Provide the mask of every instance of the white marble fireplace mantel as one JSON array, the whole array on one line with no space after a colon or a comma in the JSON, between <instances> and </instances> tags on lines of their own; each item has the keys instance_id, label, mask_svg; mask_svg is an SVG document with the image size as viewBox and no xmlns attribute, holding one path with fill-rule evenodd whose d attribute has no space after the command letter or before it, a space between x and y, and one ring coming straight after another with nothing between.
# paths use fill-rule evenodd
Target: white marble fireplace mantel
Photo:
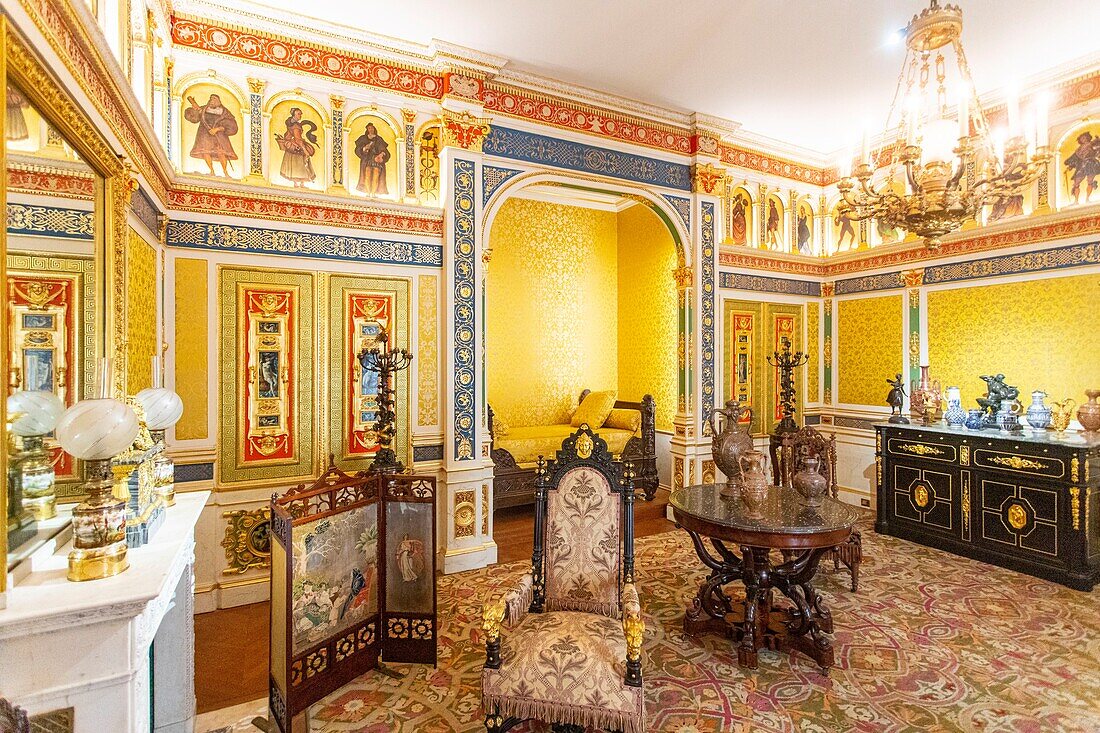
<instances>
[{"instance_id":1,"label":"white marble fireplace mantel","mask_svg":"<svg viewBox=\"0 0 1100 733\"><path fill-rule=\"evenodd\" d=\"M129 551L130 569L113 578L77 583L66 580L68 544L54 554L34 558L30 572L21 576L7 594L7 608L0 611L0 694L33 715L71 707L74 711L74 733L192 733L195 713L193 607L194 529L209 492L178 493L175 507L168 508L165 523L147 546Z\"/></svg>"}]
</instances>

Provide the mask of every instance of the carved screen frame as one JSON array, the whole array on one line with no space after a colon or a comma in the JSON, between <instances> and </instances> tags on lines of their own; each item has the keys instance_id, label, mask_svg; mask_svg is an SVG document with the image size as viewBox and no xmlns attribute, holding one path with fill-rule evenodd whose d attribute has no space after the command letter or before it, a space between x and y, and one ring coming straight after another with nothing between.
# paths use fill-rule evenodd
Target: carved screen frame
<instances>
[{"instance_id":1,"label":"carved screen frame","mask_svg":"<svg viewBox=\"0 0 1100 733\"><path fill-rule=\"evenodd\" d=\"M116 398L126 396L125 302L125 256L130 198L138 185L132 169L105 138L100 129L79 106L51 70L51 66L40 58L5 16L0 15L0 45L3 49L0 65L0 86L6 89L9 80L17 84L44 119L65 139L96 175L94 195L95 306L97 335L93 354L85 354L85 359L95 363L105 354L113 357L111 381ZM6 456L0 452L0 537L6 537ZM7 226L0 226L0 274L6 282ZM6 158L0 145L0 204L6 205ZM0 328L0 347L7 361L9 347L6 328ZM0 544L0 568L6 569L8 560L6 542ZM0 574L0 604L2 608L7 572ZM0 400L0 424L6 424L5 400ZM9 316L5 297L0 314L5 323ZM0 129L4 123L6 110L0 110Z\"/></svg>"},{"instance_id":2,"label":"carved screen frame","mask_svg":"<svg viewBox=\"0 0 1100 733\"><path fill-rule=\"evenodd\" d=\"M271 533L269 707L270 717L282 733L307 729L296 725L310 705L377 666L380 658L397 663L437 664L438 613L435 576L436 540L435 536L437 483L434 476L402 474L346 474L330 461L329 469L308 488L303 483L282 496L273 495L271 502ZM378 611L294 653L293 587L296 580L293 528L370 506L377 507L377 564ZM402 505L430 506L427 526L431 545L423 550L424 570L432 580L431 613L390 612L387 606L387 553L399 543L389 536L387 521L388 508Z\"/></svg>"}]
</instances>

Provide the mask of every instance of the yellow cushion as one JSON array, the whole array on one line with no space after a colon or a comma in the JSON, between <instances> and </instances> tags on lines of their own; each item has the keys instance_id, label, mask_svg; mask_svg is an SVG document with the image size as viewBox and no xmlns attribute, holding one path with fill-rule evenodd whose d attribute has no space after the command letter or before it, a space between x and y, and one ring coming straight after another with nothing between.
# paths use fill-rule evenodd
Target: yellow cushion
<instances>
[{"instance_id":1,"label":"yellow cushion","mask_svg":"<svg viewBox=\"0 0 1100 733\"><path fill-rule=\"evenodd\" d=\"M617 457L622 453L630 439L634 436L633 432L626 430L605 427L597 429L596 433L607 443L609 453Z\"/></svg>"},{"instance_id":2,"label":"yellow cushion","mask_svg":"<svg viewBox=\"0 0 1100 733\"><path fill-rule=\"evenodd\" d=\"M617 396L614 390L590 392L581 403L571 419L571 426L577 427L583 424L588 424L592 431L602 426L612 410Z\"/></svg>"},{"instance_id":3,"label":"yellow cushion","mask_svg":"<svg viewBox=\"0 0 1100 733\"><path fill-rule=\"evenodd\" d=\"M620 408L612 409L612 410L604 423L603 427L627 430L634 432L639 432L641 425L641 414L639 410Z\"/></svg>"}]
</instances>

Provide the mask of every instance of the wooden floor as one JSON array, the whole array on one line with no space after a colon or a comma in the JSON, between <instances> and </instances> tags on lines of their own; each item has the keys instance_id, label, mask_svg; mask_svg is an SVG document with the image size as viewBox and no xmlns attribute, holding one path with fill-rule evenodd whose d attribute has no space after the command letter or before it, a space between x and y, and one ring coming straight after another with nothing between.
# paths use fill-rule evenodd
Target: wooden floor
<instances>
[{"instance_id":1,"label":"wooden floor","mask_svg":"<svg viewBox=\"0 0 1100 733\"><path fill-rule=\"evenodd\" d=\"M195 616L195 682L198 712L202 713L263 698L267 693L269 618L268 604L264 602L215 611ZM498 562L504 563L530 559L533 546L533 512L531 506L499 510L494 517L494 538L498 545ZM675 526L664 517L668 493L660 490L653 502L637 502L635 512L636 536L641 537L671 530Z\"/></svg>"}]
</instances>

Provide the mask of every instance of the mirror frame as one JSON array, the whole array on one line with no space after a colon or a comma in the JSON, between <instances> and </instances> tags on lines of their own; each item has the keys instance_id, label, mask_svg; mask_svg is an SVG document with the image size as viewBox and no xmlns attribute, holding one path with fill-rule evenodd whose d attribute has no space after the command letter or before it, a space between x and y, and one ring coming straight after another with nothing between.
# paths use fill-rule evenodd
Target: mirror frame
<instances>
[{"instance_id":1,"label":"mirror frame","mask_svg":"<svg viewBox=\"0 0 1100 733\"><path fill-rule=\"evenodd\" d=\"M125 258L130 201L139 184L134 170L115 150L101 131L15 30L6 16L0 14L0 44L4 50L0 63L0 84L5 90L9 79L16 84L44 119L61 134L96 175L94 223L94 243L97 283L95 302L98 329L97 352L84 358L113 357L112 385L115 396L124 400L126 367ZM6 223L6 156L0 144L0 202L4 206L5 219L0 229L0 275L6 287L7 228ZM5 448L0 454L0 537L6 537L7 458ZM7 299L5 294L0 312L0 352L8 354ZM0 604L2 609L7 575L7 540L0 543ZM6 425L5 400L0 400L0 425ZM5 122L6 109L0 109L0 130Z\"/></svg>"}]
</instances>

